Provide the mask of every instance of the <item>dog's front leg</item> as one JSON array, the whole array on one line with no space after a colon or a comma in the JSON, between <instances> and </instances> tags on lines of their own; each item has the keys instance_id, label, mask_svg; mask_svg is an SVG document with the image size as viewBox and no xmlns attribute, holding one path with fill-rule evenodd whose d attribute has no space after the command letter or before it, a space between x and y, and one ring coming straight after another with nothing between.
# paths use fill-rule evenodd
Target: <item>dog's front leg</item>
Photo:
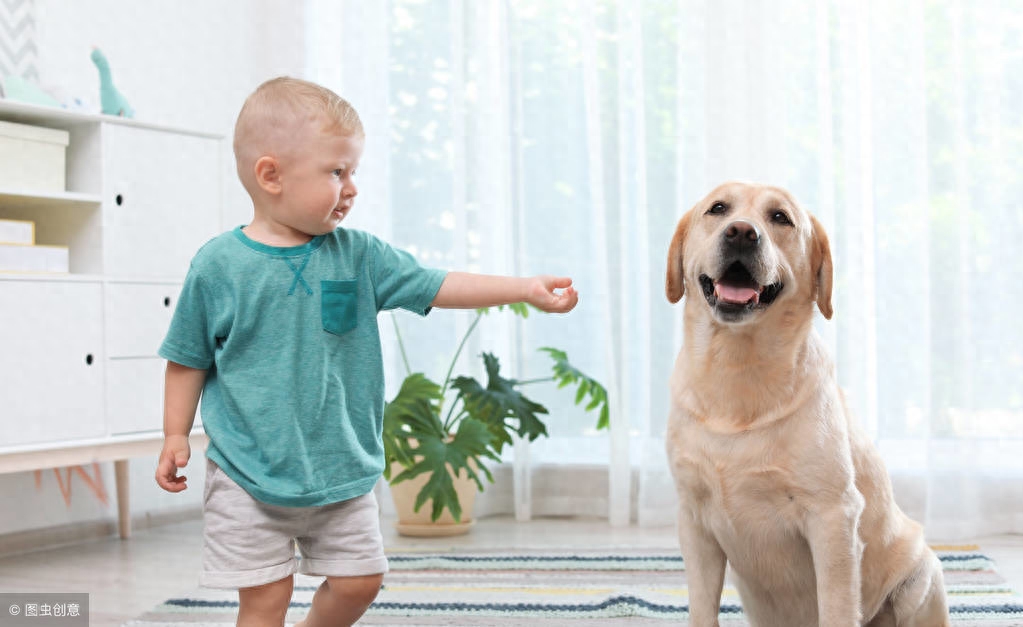
<instances>
[{"instance_id":1,"label":"dog's front leg","mask_svg":"<svg viewBox=\"0 0 1023 627\"><path fill-rule=\"evenodd\" d=\"M863 546L857 534L859 518L864 506L863 497L853 489L849 494L843 495L842 502L813 512L808 518L806 533L813 558L816 580L819 625L828 627L857 626L861 625L861 561Z\"/></svg>"},{"instance_id":2,"label":"dog's front leg","mask_svg":"<svg viewBox=\"0 0 1023 627\"><path fill-rule=\"evenodd\" d=\"M690 626L695 627L717 627L727 557L717 541L698 520L694 512L683 503L679 510L679 535L689 590Z\"/></svg>"}]
</instances>

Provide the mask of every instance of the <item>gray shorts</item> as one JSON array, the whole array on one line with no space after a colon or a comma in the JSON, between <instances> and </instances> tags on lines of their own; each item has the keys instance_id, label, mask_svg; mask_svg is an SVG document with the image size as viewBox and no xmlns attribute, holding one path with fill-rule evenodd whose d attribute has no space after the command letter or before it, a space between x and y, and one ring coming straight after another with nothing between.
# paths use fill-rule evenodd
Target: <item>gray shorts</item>
<instances>
[{"instance_id":1,"label":"gray shorts","mask_svg":"<svg viewBox=\"0 0 1023 627\"><path fill-rule=\"evenodd\" d=\"M310 575L344 577L386 573L388 569L381 536L377 500L372 492L346 501L318 507L281 507L256 501L211 461L207 460L206 484L204 494L204 541L200 582L202 586L233 589L252 587L277 581L299 572ZM296 544L302 559L295 557Z\"/></svg>"}]
</instances>

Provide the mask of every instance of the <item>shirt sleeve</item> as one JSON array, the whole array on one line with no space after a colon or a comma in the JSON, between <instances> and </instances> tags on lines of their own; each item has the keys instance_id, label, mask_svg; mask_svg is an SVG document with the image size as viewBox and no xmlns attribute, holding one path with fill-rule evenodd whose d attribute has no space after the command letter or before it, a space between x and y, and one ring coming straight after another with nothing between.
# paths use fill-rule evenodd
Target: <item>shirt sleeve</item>
<instances>
[{"instance_id":1,"label":"shirt sleeve","mask_svg":"<svg viewBox=\"0 0 1023 627\"><path fill-rule=\"evenodd\" d=\"M216 338L213 329L213 309L214 303L200 273L192 266L188 272L181 292L166 336L157 353L165 359L194 369L208 369L213 363Z\"/></svg>"},{"instance_id":2,"label":"shirt sleeve","mask_svg":"<svg viewBox=\"0 0 1023 627\"><path fill-rule=\"evenodd\" d=\"M446 271L421 266L412 255L405 251L398 249L375 237L371 237L369 244L370 258L370 271L378 311L401 308L420 315L427 315L431 309L431 305L447 273Z\"/></svg>"}]
</instances>

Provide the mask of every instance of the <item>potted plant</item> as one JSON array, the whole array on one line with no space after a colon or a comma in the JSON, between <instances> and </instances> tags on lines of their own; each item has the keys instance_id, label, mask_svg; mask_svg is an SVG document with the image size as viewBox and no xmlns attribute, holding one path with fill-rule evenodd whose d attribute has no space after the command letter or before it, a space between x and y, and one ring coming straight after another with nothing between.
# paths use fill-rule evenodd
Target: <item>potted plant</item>
<instances>
[{"instance_id":1,"label":"potted plant","mask_svg":"<svg viewBox=\"0 0 1023 627\"><path fill-rule=\"evenodd\" d=\"M552 375L522 381L502 377L498 358L485 351L481 356L488 381L484 384L469 376L453 376L454 367L468 340L489 308L476 309L476 316L459 343L443 381L439 384L422 373L412 371L396 320L392 317L407 375L395 397L386 404L383 422L383 436L386 462L384 476L391 486L399 516L399 532L420 535L448 535L467 531L471 522L471 502L493 477L483 460L498 462L504 446L513 442L513 434L531 441L548 434L543 418L549 410L523 394L522 387L541 383L557 383L559 388L574 388L576 405L588 399L586 411L598 410L597 430L609 427L609 412L606 388L571 365L565 352L551 347L539 348L552 358ZM517 315L527 319L530 309L525 303L507 306ZM428 520L420 510L426 503L430 503ZM444 526L423 526L440 521Z\"/></svg>"}]
</instances>

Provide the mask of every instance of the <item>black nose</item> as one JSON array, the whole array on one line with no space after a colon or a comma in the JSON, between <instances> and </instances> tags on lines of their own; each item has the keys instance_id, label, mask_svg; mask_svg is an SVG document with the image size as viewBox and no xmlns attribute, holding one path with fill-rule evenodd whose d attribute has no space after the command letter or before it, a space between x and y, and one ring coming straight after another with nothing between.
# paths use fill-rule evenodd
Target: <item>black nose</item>
<instances>
[{"instance_id":1,"label":"black nose","mask_svg":"<svg viewBox=\"0 0 1023 627\"><path fill-rule=\"evenodd\" d=\"M730 224L726 229L724 233L724 241L728 246L741 251L750 250L756 248L760 240L760 233L754 224L744 220L739 220Z\"/></svg>"}]
</instances>

